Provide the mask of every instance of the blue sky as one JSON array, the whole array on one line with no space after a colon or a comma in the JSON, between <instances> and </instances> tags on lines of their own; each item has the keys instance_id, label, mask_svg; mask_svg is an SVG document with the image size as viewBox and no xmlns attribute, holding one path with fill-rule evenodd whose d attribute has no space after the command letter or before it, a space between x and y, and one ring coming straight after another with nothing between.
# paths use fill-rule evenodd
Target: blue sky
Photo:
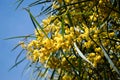
<instances>
[{"instance_id":1,"label":"blue sky","mask_svg":"<svg viewBox=\"0 0 120 80\"><path fill-rule=\"evenodd\" d=\"M0 11L1 9L0 14L0 80L28 80L28 76L26 75L25 74L22 78L22 75L21 75L24 68L26 64L26 62L23 63L17 66L17 67L10 71L8 71L11 66L14 65L14 62L20 50L21 49L18 49L12 52L11 50L20 40L21 39L9 40L4 40L2 39L14 36L27 35L33 33L34 29L34 28L29 17L29 16L26 11L25 11L20 8L17 10L15 10L16 4L14 4L16 0L1 0L0 3Z\"/></svg>"}]
</instances>

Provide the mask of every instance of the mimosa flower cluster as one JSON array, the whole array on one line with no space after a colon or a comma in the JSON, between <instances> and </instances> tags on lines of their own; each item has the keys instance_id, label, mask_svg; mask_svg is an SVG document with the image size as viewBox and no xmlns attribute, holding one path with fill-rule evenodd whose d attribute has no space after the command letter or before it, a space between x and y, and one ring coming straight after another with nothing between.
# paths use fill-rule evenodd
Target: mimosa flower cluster
<instances>
[{"instance_id":1,"label":"mimosa flower cluster","mask_svg":"<svg viewBox=\"0 0 120 80\"><path fill-rule=\"evenodd\" d=\"M100 79L98 78L104 79L105 75L111 75L111 74L117 77L118 77L117 73L115 71L109 64L105 56L105 53L103 49L104 48L107 53L112 61L118 69L119 71L120 69L120 38L118 35L117 30L114 30L118 27L110 22L111 21L112 21L119 24L119 14L116 12L111 10L112 6L111 5L111 1L107 0L92 0L88 1L80 0L82 1L76 0L56 0L56 2L54 2L52 8L59 12L61 11L60 15L56 15L50 16L42 21L42 31L39 27L35 32L35 35L36 39L32 40L31 41L27 43L23 42L21 45L27 52L27 58L31 61L35 63L39 63L43 65L45 68L54 69L56 70L57 74L61 76L60 80L79 80L81 77L83 80L87 79L94 80ZM74 46L74 43L76 43L79 49L83 54L93 65L94 66L91 65L80 57L78 52ZM114 10L118 10L118 7L113 7ZM62 4L66 5L65 8L59 8L64 5ZM109 70L112 70L111 73L106 73L109 72ZM113 77L110 79L114 79ZM103 47L100 46L102 45Z\"/></svg>"}]
</instances>

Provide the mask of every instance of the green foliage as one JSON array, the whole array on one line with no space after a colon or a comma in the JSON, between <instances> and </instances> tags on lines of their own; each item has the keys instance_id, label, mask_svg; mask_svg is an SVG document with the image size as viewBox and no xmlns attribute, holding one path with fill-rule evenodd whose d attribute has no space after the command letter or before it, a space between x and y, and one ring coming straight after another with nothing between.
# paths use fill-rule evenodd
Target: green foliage
<instances>
[{"instance_id":1,"label":"green foliage","mask_svg":"<svg viewBox=\"0 0 120 80\"><path fill-rule=\"evenodd\" d=\"M24 42L21 43L16 46L13 50L17 48L20 44L22 46L23 50L26 50L27 59L31 61L30 67L33 68L33 76L35 80L38 80L42 78L46 79L55 80L87 80L85 79L92 80L96 80L101 79L105 80L114 79L118 80L120 77L120 23L120 9L119 0L66 0L36 0L29 4L27 8L24 9L28 12L36 31L34 37L32 41ZM42 21L42 25L40 25L40 24L34 16L31 11L32 7L37 6L40 5L40 8L41 12L36 16L47 15L48 17ZM18 59L22 52L22 50L18 55L16 61L16 63L11 69L23 61L23 60L17 62ZM17 0L18 4L17 8L25 1L23 0ZM9 39L20 38L25 37L27 36L19 36L21 37L17 37L7 38Z\"/></svg>"}]
</instances>

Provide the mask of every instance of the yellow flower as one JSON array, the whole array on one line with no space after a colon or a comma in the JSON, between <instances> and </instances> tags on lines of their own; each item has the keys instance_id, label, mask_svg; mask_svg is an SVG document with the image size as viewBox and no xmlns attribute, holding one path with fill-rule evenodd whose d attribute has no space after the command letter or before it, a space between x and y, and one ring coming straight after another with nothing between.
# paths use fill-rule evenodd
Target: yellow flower
<instances>
[{"instance_id":1,"label":"yellow flower","mask_svg":"<svg viewBox=\"0 0 120 80\"><path fill-rule=\"evenodd\" d=\"M95 33L93 36L94 39L97 39L98 37L97 33L96 35Z\"/></svg>"},{"instance_id":2,"label":"yellow flower","mask_svg":"<svg viewBox=\"0 0 120 80\"><path fill-rule=\"evenodd\" d=\"M110 32L112 33L109 33L109 37L113 37L115 33L114 32Z\"/></svg>"},{"instance_id":3,"label":"yellow flower","mask_svg":"<svg viewBox=\"0 0 120 80\"><path fill-rule=\"evenodd\" d=\"M54 1L52 7L55 9L59 8L60 6L56 4L55 3ZM59 1L60 1L61 0L59 0Z\"/></svg>"},{"instance_id":4,"label":"yellow flower","mask_svg":"<svg viewBox=\"0 0 120 80\"><path fill-rule=\"evenodd\" d=\"M47 67L54 69L55 68L59 68L60 66L60 60L57 58L53 56L53 57L50 58L47 64Z\"/></svg>"},{"instance_id":5,"label":"yellow flower","mask_svg":"<svg viewBox=\"0 0 120 80\"><path fill-rule=\"evenodd\" d=\"M88 72L91 74L93 72L90 68Z\"/></svg>"},{"instance_id":6,"label":"yellow flower","mask_svg":"<svg viewBox=\"0 0 120 80\"><path fill-rule=\"evenodd\" d=\"M35 30L35 35L36 39L34 39L26 44L23 42L20 43L22 47L23 48L27 50L27 57L31 60L35 62L39 60L41 64L46 65L48 65L46 67L50 69L56 69L56 73L58 68L60 70L62 71L61 77L63 77L59 79L66 80L72 80L72 78L77 79L76 78L76 76L72 71L69 75L69 73L71 70L73 71L73 69L69 63L66 59L61 53L63 51L68 59L76 69L77 70L78 69L78 65L79 63L75 55L74 57L73 55L77 54L78 56L77 52L73 46L73 43L76 42L78 46L78 47L84 54L87 58L88 59L93 63L94 67L98 67L97 66L100 68L104 67L102 66L98 66L104 64L105 60L104 59L104 54L99 46L100 44L100 39L105 49L107 50L111 49L110 51L116 52L115 53L115 54L119 53L120 48L119 44L114 41L106 38L111 37L109 38L114 39L118 40L117 37L113 36L116 34L113 32L107 32L107 29L105 29L109 26L105 23L103 23L103 22L108 15L107 10L109 13L109 8L105 6L106 2L110 8L111 7L110 2L109 0L101 0L97 1L98 3L98 5L96 5L96 0L84 2L77 4L79 0L64 0L66 4L67 5L69 5L65 7L68 9L60 8L58 11L56 8L64 6L63 1L63 0L57 0L55 3L53 0L53 3L52 8L55 9L57 15L57 12L58 14L60 9L61 13L62 11L61 15L58 15L50 16L42 21L42 27L46 34L48 34L49 38L50 39L46 38L46 37L42 31L43 30L38 29L38 31ZM89 75L85 74L88 72L91 73L95 73L93 76L96 77L96 72L97 71L91 70L92 68L88 63L83 61L83 63L81 63L83 69L84 66L85 73L81 75L84 77L83 79L89 78ZM119 17L116 15L119 14L113 11L109 14L114 21L119 22ZM62 33L61 23L62 25L62 19L63 19L65 24L69 24L64 26L65 33L64 34L60 34ZM73 24L71 27L70 23L70 19L68 18L71 18ZM69 12L70 17L64 13L65 12ZM118 64L117 66L119 66L120 64L120 61L114 62ZM82 7L82 11L78 8L81 7ZM109 57L113 58L115 57L111 56ZM70 7L69 4L72 4ZM90 9L92 6L92 10ZM99 45L96 45L96 44L97 43ZM117 10L117 8L114 9ZM115 61L117 60L112 60ZM75 2L75 6L74 4ZM52 57L51 55L52 53Z\"/></svg>"},{"instance_id":7,"label":"yellow flower","mask_svg":"<svg viewBox=\"0 0 120 80\"><path fill-rule=\"evenodd\" d=\"M72 77L66 74L62 77L62 80L72 80Z\"/></svg>"},{"instance_id":8,"label":"yellow flower","mask_svg":"<svg viewBox=\"0 0 120 80\"><path fill-rule=\"evenodd\" d=\"M92 46L93 42L91 41L87 41L89 42L85 42L84 45L86 48L90 48Z\"/></svg>"},{"instance_id":9,"label":"yellow flower","mask_svg":"<svg viewBox=\"0 0 120 80\"><path fill-rule=\"evenodd\" d=\"M116 48L116 49L120 50L120 46L119 44Z\"/></svg>"},{"instance_id":10,"label":"yellow flower","mask_svg":"<svg viewBox=\"0 0 120 80\"><path fill-rule=\"evenodd\" d=\"M62 0L58 0L59 3L62 3Z\"/></svg>"},{"instance_id":11,"label":"yellow flower","mask_svg":"<svg viewBox=\"0 0 120 80\"><path fill-rule=\"evenodd\" d=\"M66 3L69 3L71 1L69 0L65 0Z\"/></svg>"},{"instance_id":12,"label":"yellow flower","mask_svg":"<svg viewBox=\"0 0 120 80\"><path fill-rule=\"evenodd\" d=\"M40 54L39 50L34 50L32 54L33 58L33 60L35 63L38 59L39 61L39 54Z\"/></svg>"},{"instance_id":13,"label":"yellow flower","mask_svg":"<svg viewBox=\"0 0 120 80\"><path fill-rule=\"evenodd\" d=\"M91 53L90 52L89 57L95 57L95 53Z\"/></svg>"},{"instance_id":14,"label":"yellow flower","mask_svg":"<svg viewBox=\"0 0 120 80\"><path fill-rule=\"evenodd\" d=\"M19 43L23 49L26 49L27 46L23 41Z\"/></svg>"},{"instance_id":15,"label":"yellow flower","mask_svg":"<svg viewBox=\"0 0 120 80\"><path fill-rule=\"evenodd\" d=\"M54 43L52 39L49 39L47 38L43 40L42 43L46 49L47 48L49 50L53 48L54 47Z\"/></svg>"},{"instance_id":16,"label":"yellow flower","mask_svg":"<svg viewBox=\"0 0 120 80\"><path fill-rule=\"evenodd\" d=\"M101 48L99 47L97 48L95 48L95 52L100 52L101 54Z\"/></svg>"}]
</instances>

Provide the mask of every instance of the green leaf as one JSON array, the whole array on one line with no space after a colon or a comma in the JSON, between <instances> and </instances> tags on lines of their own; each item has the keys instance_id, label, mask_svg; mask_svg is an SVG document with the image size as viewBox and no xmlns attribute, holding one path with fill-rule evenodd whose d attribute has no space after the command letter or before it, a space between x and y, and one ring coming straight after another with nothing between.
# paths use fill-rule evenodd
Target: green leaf
<instances>
[{"instance_id":1,"label":"green leaf","mask_svg":"<svg viewBox=\"0 0 120 80\"><path fill-rule=\"evenodd\" d=\"M119 71L114 64L108 55L109 53L108 54L105 48L104 48L102 44L100 44L100 47L102 50L106 59L107 59L111 67L120 75L120 72Z\"/></svg>"},{"instance_id":2,"label":"green leaf","mask_svg":"<svg viewBox=\"0 0 120 80\"><path fill-rule=\"evenodd\" d=\"M53 55L51 52L47 60L44 65L45 65L46 68L48 62Z\"/></svg>"},{"instance_id":3,"label":"green leaf","mask_svg":"<svg viewBox=\"0 0 120 80\"><path fill-rule=\"evenodd\" d=\"M28 64L27 62L22 72L22 77L25 73L26 71L26 73L29 72L30 68L32 64L33 63L28 62Z\"/></svg>"},{"instance_id":4,"label":"green leaf","mask_svg":"<svg viewBox=\"0 0 120 80\"><path fill-rule=\"evenodd\" d=\"M62 70L60 70L60 73L58 77L58 80L61 80Z\"/></svg>"},{"instance_id":5,"label":"green leaf","mask_svg":"<svg viewBox=\"0 0 120 80\"><path fill-rule=\"evenodd\" d=\"M64 7L66 11L66 14L70 24L70 26L74 26L73 25L70 13L68 8L67 8L65 0L63 0L63 4L66 5Z\"/></svg>"},{"instance_id":6,"label":"green leaf","mask_svg":"<svg viewBox=\"0 0 120 80\"><path fill-rule=\"evenodd\" d=\"M37 30L38 33L39 33L38 28L39 27L41 30L45 35L48 38L49 38L45 31L43 30L43 27L38 23L38 21L35 19L35 17L33 16L32 13L30 12L30 10L27 9L26 10L29 14L32 21L32 22L36 30ZM37 26L39 26L37 27ZM39 35L40 35L40 34Z\"/></svg>"},{"instance_id":7,"label":"green leaf","mask_svg":"<svg viewBox=\"0 0 120 80\"><path fill-rule=\"evenodd\" d=\"M47 67L43 73L42 73L41 77L47 78L45 77L48 75L46 75L48 71L48 69Z\"/></svg>"},{"instance_id":8,"label":"green leaf","mask_svg":"<svg viewBox=\"0 0 120 80\"><path fill-rule=\"evenodd\" d=\"M68 59L62 49L61 51L63 55L67 61L71 66L72 67L74 72L75 72L76 75L78 75L78 72L76 68Z\"/></svg>"},{"instance_id":9,"label":"green leaf","mask_svg":"<svg viewBox=\"0 0 120 80\"><path fill-rule=\"evenodd\" d=\"M105 80L109 80L106 74L107 73L105 69L104 70L104 78Z\"/></svg>"},{"instance_id":10,"label":"green leaf","mask_svg":"<svg viewBox=\"0 0 120 80\"><path fill-rule=\"evenodd\" d=\"M62 18L61 28L62 30L62 32L63 38L65 33L64 25L65 27L64 18Z\"/></svg>"},{"instance_id":11,"label":"green leaf","mask_svg":"<svg viewBox=\"0 0 120 80\"><path fill-rule=\"evenodd\" d=\"M52 2L49 0L43 1L39 0L37 1L36 1L28 5L30 7L39 5L45 3Z\"/></svg>"},{"instance_id":12,"label":"green leaf","mask_svg":"<svg viewBox=\"0 0 120 80\"><path fill-rule=\"evenodd\" d=\"M92 65L93 66L92 62L89 61L83 54L79 49L76 44L75 42L74 45L74 46L78 53L81 58Z\"/></svg>"},{"instance_id":13,"label":"green leaf","mask_svg":"<svg viewBox=\"0 0 120 80\"><path fill-rule=\"evenodd\" d=\"M51 9L52 5L50 5L41 12L40 13L38 16L41 16L42 14L46 14L50 12L51 14Z\"/></svg>"},{"instance_id":14,"label":"green leaf","mask_svg":"<svg viewBox=\"0 0 120 80\"><path fill-rule=\"evenodd\" d=\"M78 59L79 65L79 76L82 72L82 62L81 58Z\"/></svg>"},{"instance_id":15,"label":"green leaf","mask_svg":"<svg viewBox=\"0 0 120 80\"><path fill-rule=\"evenodd\" d=\"M3 39L6 40L19 38L29 38L27 37L31 38L35 38L35 36L31 36L34 34L29 34L31 35L23 36L16 36Z\"/></svg>"},{"instance_id":16,"label":"green leaf","mask_svg":"<svg viewBox=\"0 0 120 80\"><path fill-rule=\"evenodd\" d=\"M35 80L39 80L40 74L41 74L41 70L39 71L38 72L36 76Z\"/></svg>"},{"instance_id":17,"label":"green leaf","mask_svg":"<svg viewBox=\"0 0 120 80\"><path fill-rule=\"evenodd\" d=\"M24 49L22 49L16 58L15 63L16 64L18 60L22 53L23 53Z\"/></svg>"},{"instance_id":18,"label":"green leaf","mask_svg":"<svg viewBox=\"0 0 120 80\"><path fill-rule=\"evenodd\" d=\"M20 43L16 45L11 51L13 51L18 48L21 44Z\"/></svg>"},{"instance_id":19,"label":"green leaf","mask_svg":"<svg viewBox=\"0 0 120 80\"><path fill-rule=\"evenodd\" d=\"M18 8L21 4L22 4L24 0L18 0L16 1L18 4L16 8L17 10Z\"/></svg>"},{"instance_id":20,"label":"green leaf","mask_svg":"<svg viewBox=\"0 0 120 80\"><path fill-rule=\"evenodd\" d=\"M50 80L54 80L54 75L56 70L54 69L51 75Z\"/></svg>"},{"instance_id":21,"label":"green leaf","mask_svg":"<svg viewBox=\"0 0 120 80\"><path fill-rule=\"evenodd\" d=\"M23 58L23 59L13 65L9 70L9 71L13 69L15 67L26 59L26 57Z\"/></svg>"}]
</instances>

